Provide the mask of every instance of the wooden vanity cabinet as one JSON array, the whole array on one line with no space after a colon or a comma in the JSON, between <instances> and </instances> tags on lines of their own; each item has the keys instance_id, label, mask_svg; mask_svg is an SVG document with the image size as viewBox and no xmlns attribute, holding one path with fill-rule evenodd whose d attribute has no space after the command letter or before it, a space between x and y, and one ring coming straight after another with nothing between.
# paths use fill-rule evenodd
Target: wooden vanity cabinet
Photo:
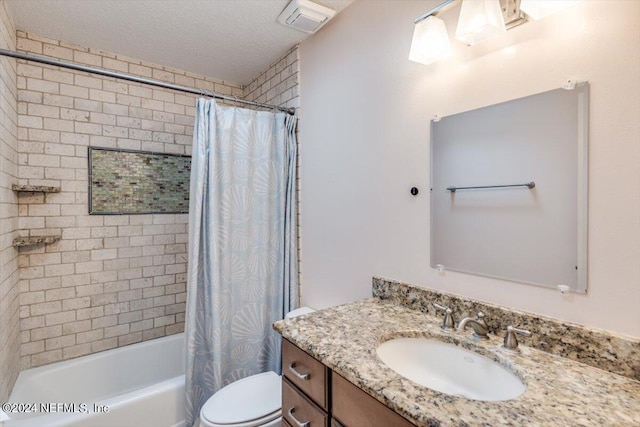
<instances>
[{"instance_id":1,"label":"wooden vanity cabinet","mask_svg":"<svg viewBox=\"0 0 640 427\"><path fill-rule=\"evenodd\" d=\"M287 340L283 338L282 353L282 406L283 426L288 427L410 427L414 425L334 372Z\"/></svg>"},{"instance_id":2,"label":"wooden vanity cabinet","mask_svg":"<svg viewBox=\"0 0 640 427\"><path fill-rule=\"evenodd\" d=\"M331 382L331 396L333 404L331 413L333 417L340 421L344 427L374 426L387 427L413 427L414 425L336 373L332 371Z\"/></svg>"},{"instance_id":3,"label":"wooden vanity cabinet","mask_svg":"<svg viewBox=\"0 0 640 427\"><path fill-rule=\"evenodd\" d=\"M329 369L321 363L285 339L282 345L282 418L292 427L299 427L303 426L310 427L329 427Z\"/></svg>"}]
</instances>

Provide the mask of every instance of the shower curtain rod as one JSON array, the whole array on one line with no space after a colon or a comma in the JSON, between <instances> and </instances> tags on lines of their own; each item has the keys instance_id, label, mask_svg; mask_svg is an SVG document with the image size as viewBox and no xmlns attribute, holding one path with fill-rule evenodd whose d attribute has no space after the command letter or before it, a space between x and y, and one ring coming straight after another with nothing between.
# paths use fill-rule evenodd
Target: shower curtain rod
<instances>
[{"instance_id":1,"label":"shower curtain rod","mask_svg":"<svg viewBox=\"0 0 640 427\"><path fill-rule=\"evenodd\" d=\"M107 70L44 57L4 49L0 49L0 56L4 56L66 68L78 71L86 72L115 78L183 92L210 97L243 104L271 109L275 109L286 112L290 114L295 114L295 108L290 108L282 107L251 101L243 100L234 96L225 95L196 88L168 83L158 80L141 77Z\"/></svg>"}]
</instances>

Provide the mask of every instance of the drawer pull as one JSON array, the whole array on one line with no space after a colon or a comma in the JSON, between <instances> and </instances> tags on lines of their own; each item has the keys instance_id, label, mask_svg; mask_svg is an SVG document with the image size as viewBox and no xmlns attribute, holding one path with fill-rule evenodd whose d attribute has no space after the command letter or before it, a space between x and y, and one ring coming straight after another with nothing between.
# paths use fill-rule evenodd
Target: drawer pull
<instances>
[{"instance_id":1,"label":"drawer pull","mask_svg":"<svg viewBox=\"0 0 640 427\"><path fill-rule=\"evenodd\" d=\"M290 418L294 421L297 426L298 427L308 427L310 423L308 422L300 422L293 414L295 411L295 407L291 407L288 411L288 414Z\"/></svg>"},{"instance_id":2,"label":"drawer pull","mask_svg":"<svg viewBox=\"0 0 640 427\"><path fill-rule=\"evenodd\" d=\"M304 380L309 380L310 378L310 374L308 373L302 374L295 369L296 364L294 363L296 362L292 362L289 366L289 370L298 378Z\"/></svg>"}]
</instances>

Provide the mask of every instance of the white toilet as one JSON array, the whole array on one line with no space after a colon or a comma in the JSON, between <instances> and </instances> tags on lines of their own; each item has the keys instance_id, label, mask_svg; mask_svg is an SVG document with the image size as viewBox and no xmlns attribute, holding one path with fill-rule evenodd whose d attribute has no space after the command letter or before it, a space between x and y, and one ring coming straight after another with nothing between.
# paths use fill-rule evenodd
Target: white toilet
<instances>
[{"instance_id":1,"label":"white toilet","mask_svg":"<svg viewBox=\"0 0 640 427\"><path fill-rule=\"evenodd\" d=\"M282 426L281 407L281 377L274 372L270 371L244 378L226 386L213 395L203 406L200 413L200 427L278 427ZM285 317L289 318L313 312L312 308L302 307L288 313Z\"/></svg>"}]
</instances>

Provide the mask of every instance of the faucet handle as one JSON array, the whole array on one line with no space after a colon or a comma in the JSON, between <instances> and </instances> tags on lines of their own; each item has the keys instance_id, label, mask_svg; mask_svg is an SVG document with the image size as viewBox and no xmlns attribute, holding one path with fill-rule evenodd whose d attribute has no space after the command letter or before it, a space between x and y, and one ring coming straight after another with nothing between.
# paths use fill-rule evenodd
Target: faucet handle
<instances>
[{"instance_id":1,"label":"faucet handle","mask_svg":"<svg viewBox=\"0 0 640 427\"><path fill-rule=\"evenodd\" d=\"M441 327L441 329L445 330L454 329L455 327L455 321L453 317L453 310L450 308L436 303L432 303L433 307L438 311L443 311L445 314Z\"/></svg>"},{"instance_id":2,"label":"faucet handle","mask_svg":"<svg viewBox=\"0 0 640 427\"><path fill-rule=\"evenodd\" d=\"M488 324L486 323L485 316L484 312L480 311L476 314L476 321L481 324L486 328L488 329Z\"/></svg>"},{"instance_id":3,"label":"faucet handle","mask_svg":"<svg viewBox=\"0 0 640 427\"><path fill-rule=\"evenodd\" d=\"M518 342L516 337L516 333L517 334L529 337L533 334L529 331L524 329L516 328L509 324L506 328L506 332L503 345L504 348L511 351L518 351Z\"/></svg>"}]
</instances>

